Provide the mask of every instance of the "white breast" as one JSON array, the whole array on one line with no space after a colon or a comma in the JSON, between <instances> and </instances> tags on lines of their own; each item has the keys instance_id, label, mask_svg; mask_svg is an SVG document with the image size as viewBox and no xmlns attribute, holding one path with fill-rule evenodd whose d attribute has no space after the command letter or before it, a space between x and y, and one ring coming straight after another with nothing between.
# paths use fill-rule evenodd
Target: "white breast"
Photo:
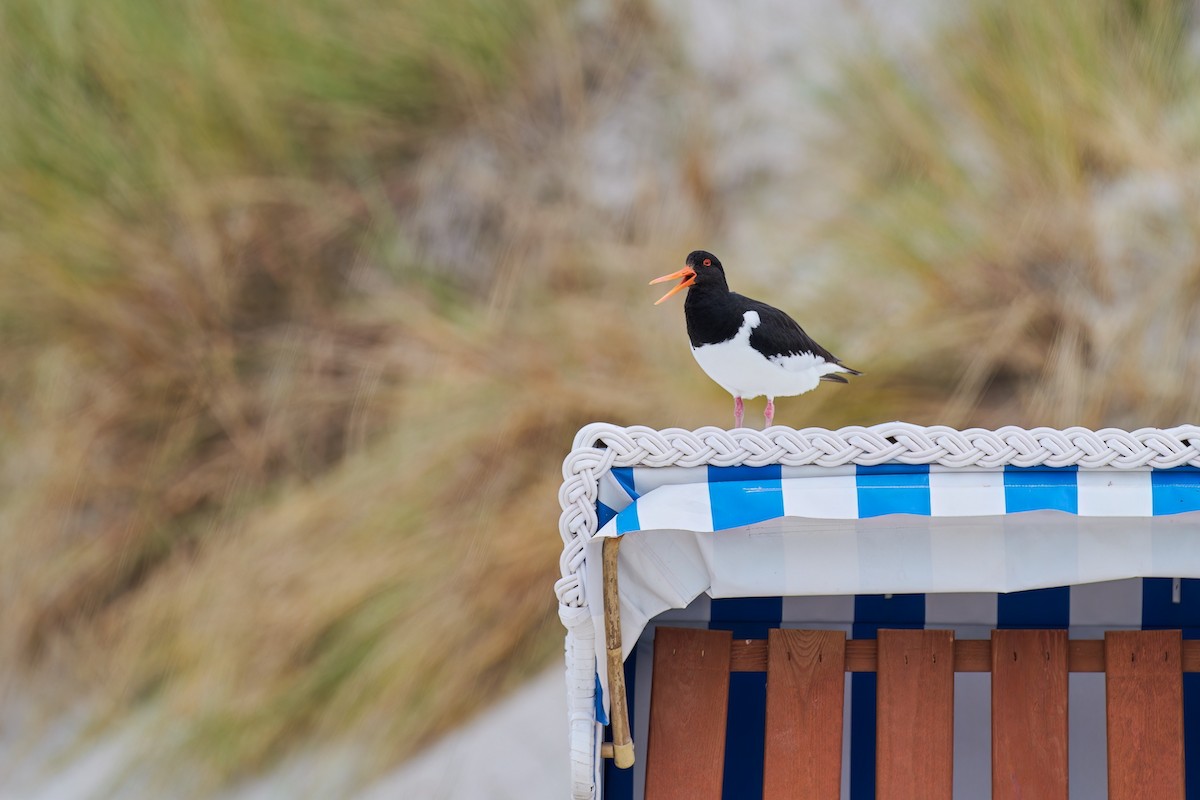
<instances>
[{"instance_id":1,"label":"white breast","mask_svg":"<svg viewBox=\"0 0 1200 800\"><path fill-rule=\"evenodd\" d=\"M763 395L771 398L798 395L816 388L822 375L844 370L811 353L780 356L769 359L753 349L749 342L751 333L760 323L760 317L756 311L747 311L743 316L743 323L734 337L725 342L692 348L693 355L706 374L733 396L750 399Z\"/></svg>"}]
</instances>

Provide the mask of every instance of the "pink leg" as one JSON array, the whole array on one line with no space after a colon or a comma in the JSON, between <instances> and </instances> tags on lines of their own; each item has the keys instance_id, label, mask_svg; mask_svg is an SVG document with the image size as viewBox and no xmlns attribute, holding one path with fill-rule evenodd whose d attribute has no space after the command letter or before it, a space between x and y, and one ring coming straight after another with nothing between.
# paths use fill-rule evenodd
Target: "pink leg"
<instances>
[{"instance_id":1,"label":"pink leg","mask_svg":"<svg viewBox=\"0 0 1200 800\"><path fill-rule=\"evenodd\" d=\"M743 426L744 412L744 403L742 397L735 397L734 409L735 421L735 428L740 428Z\"/></svg>"},{"instance_id":2,"label":"pink leg","mask_svg":"<svg viewBox=\"0 0 1200 800\"><path fill-rule=\"evenodd\" d=\"M768 398L764 411L765 423L765 427L768 428L772 426L775 412L773 398Z\"/></svg>"}]
</instances>

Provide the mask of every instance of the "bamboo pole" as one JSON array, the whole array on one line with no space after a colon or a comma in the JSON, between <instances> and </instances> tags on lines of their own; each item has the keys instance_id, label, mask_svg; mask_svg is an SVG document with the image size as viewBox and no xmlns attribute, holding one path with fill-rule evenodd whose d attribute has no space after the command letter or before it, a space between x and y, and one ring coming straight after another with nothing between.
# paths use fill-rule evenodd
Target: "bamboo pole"
<instances>
[{"instance_id":1,"label":"bamboo pole","mask_svg":"<svg viewBox=\"0 0 1200 800\"><path fill-rule=\"evenodd\" d=\"M610 701L610 716L613 739L611 754L616 766L623 769L631 767L634 762L634 747L631 739L623 664L617 568L620 538L614 537L603 540L603 593L608 681ZM605 745L600 752L606 757L610 754L604 751L608 749Z\"/></svg>"}]
</instances>

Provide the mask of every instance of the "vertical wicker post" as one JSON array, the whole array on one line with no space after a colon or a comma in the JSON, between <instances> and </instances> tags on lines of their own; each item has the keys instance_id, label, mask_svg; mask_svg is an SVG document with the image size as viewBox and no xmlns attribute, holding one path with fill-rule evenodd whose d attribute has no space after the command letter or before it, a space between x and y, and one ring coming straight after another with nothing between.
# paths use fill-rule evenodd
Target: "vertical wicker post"
<instances>
[{"instance_id":1,"label":"vertical wicker post","mask_svg":"<svg viewBox=\"0 0 1200 800\"><path fill-rule=\"evenodd\" d=\"M606 538L603 543L603 595L605 619L605 635L611 723L613 735L613 755L615 766L623 769L631 767L634 762L634 747L631 739L623 664L617 566L620 542L620 537Z\"/></svg>"}]
</instances>

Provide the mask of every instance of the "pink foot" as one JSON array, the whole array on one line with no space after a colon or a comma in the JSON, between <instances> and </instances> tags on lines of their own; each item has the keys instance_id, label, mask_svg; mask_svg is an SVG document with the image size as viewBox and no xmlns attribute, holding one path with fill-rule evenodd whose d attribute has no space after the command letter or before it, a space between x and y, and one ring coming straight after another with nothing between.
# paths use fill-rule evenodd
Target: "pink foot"
<instances>
[{"instance_id":1,"label":"pink foot","mask_svg":"<svg viewBox=\"0 0 1200 800\"><path fill-rule=\"evenodd\" d=\"M768 428L772 426L775 412L773 398L769 398L764 409L765 427Z\"/></svg>"},{"instance_id":2,"label":"pink foot","mask_svg":"<svg viewBox=\"0 0 1200 800\"><path fill-rule=\"evenodd\" d=\"M742 397L735 397L734 409L735 421L735 428L739 428L743 427L744 411L744 403Z\"/></svg>"}]
</instances>

